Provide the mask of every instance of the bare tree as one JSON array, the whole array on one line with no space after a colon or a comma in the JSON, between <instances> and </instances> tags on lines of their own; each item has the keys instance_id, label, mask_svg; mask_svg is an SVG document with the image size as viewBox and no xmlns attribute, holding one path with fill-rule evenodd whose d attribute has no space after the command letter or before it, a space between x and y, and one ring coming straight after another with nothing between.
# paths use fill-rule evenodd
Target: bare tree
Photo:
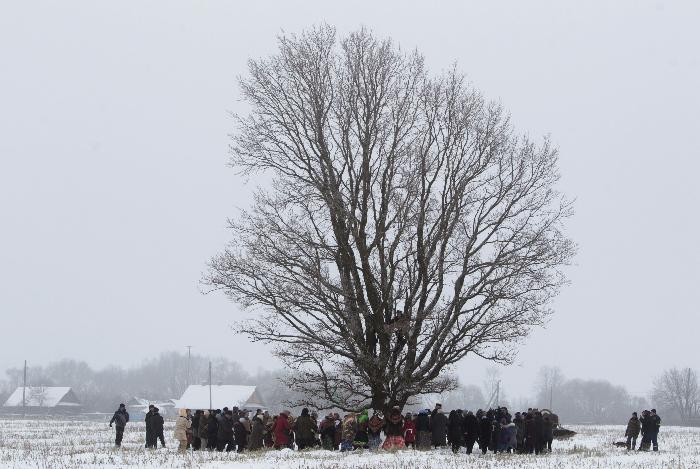
<instances>
[{"instance_id":1,"label":"bare tree","mask_svg":"<svg viewBox=\"0 0 700 469\"><path fill-rule=\"evenodd\" d=\"M434 78L426 72L422 55L407 53L363 29L337 41L334 28L325 25L299 35L279 37L279 52L269 58L249 61L249 77L241 79L242 94L251 108L248 116L239 116L231 150L233 164L246 174L266 173L274 179L270 188L256 190L254 205L230 223L234 239L224 252L212 259L205 283L224 292L241 305L254 310L253 324L246 328L252 339L276 344L275 353L294 370L288 383L310 397L308 404L320 408L356 409L369 406L378 409L407 403L412 396L445 392L456 384L447 371L468 353L501 363L511 363L518 344L533 326L541 326L550 312L548 304L565 280L561 270L575 251L573 244L562 232L562 222L571 214L571 206L557 190L557 152L546 138L539 144L515 134L501 105L487 101L454 69Z\"/></svg>"},{"instance_id":2,"label":"bare tree","mask_svg":"<svg viewBox=\"0 0 700 469\"><path fill-rule=\"evenodd\" d=\"M696 371L689 368L679 369L673 368L662 372L664 373L655 380L652 395L652 400L660 407L677 413L683 423L688 423L692 418L697 417L700 413L700 391L698 385L698 377Z\"/></svg>"}]
</instances>

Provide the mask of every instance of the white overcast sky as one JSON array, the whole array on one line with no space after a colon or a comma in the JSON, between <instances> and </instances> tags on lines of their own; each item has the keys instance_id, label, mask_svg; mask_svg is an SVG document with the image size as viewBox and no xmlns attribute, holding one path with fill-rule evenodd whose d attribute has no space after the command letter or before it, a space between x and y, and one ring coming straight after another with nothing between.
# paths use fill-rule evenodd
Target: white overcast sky
<instances>
[{"instance_id":1,"label":"white overcast sky","mask_svg":"<svg viewBox=\"0 0 700 469\"><path fill-rule=\"evenodd\" d=\"M230 332L229 325L242 316L223 295L201 295L198 282L206 263L227 242L226 219L248 203L254 184L244 184L226 164L230 111L242 110L235 77L246 72L246 59L273 53L279 31L296 32L323 21L336 26L341 34L364 25L408 48L418 47L432 70L441 71L456 61L476 87L511 111L515 127L534 136L549 134L561 150L562 189L578 202L568 230L581 249L569 273L571 283L555 302L556 313L546 329L534 332L522 349L516 365L501 370L508 396L529 395L536 370L543 365L560 366L568 377L608 379L639 395L648 392L653 374L673 365L700 368L698 344L700 272L700 183L700 2L690 1L394 1L55 1L7 0L0 3L0 311L3 333L0 342L0 369L69 357L82 359L97 367L112 363L129 366L162 351L194 346L193 352L230 356L252 370L279 366L266 349ZM469 359L457 369L463 382L483 383L485 363Z\"/></svg>"}]
</instances>

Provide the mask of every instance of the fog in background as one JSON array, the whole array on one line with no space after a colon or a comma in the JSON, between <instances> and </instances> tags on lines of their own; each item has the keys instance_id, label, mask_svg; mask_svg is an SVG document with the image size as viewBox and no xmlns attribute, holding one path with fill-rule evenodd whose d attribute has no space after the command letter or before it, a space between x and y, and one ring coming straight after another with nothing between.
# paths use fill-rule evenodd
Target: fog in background
<instances>
[{"instance_id":1,"label":"fog in background","mask_svg":"<svg viewBox=\"0 0 700 469\"><path fill-rule=\"evenodd\" d=\"M419 48L435 73L456 63L478 89L511 111L515 128L532 136L550 135L560 150L561 190L578 201L567 231L580 247L575 266L567 269L571 283L557 299L550 324L527 338L515 365L499 369L508 396L530 396L541 365L559 366L568 377L605 379L626 387L631 395L646 396L651 388L651 377L670 366L700 367L698 355L690 351L698 336L699 245L700 95L700 4L691 1L535 2L314 2L148 1L144 2L18 1L0 5L0 312L4 334L0 344L0 371L21 365L25 358L36 367L64 357L83 360L98 369L109 364L131 367L166 350L182 350L189 344L198 354L225 356L251 373L280 366L267 347L232 334L230 325L245 316L221 294L202 295L199 280L209 258L227 243L226 219L248 204L256 181L245 181L226 165L228 137L234 126L228 112L244 112L235 77L246 73L246 60L274 53L279 32L297 32L324 21L337 27L340 35L364 25L408 49ZM471 358L454 370L464 383L482 384L488 363Z\"/></svg>"}]
</instances>

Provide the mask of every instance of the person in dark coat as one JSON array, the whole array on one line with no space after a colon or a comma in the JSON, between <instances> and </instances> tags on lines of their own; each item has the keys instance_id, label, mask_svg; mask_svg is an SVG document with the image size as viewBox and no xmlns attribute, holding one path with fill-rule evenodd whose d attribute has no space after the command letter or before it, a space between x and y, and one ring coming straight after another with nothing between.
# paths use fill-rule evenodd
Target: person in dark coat
<instances>
[{"instance_id":1,"label":"person in dark coat","mask_svg":"<svg viewBox=\"0 0 700 469\"><path fill-rule=\"evenodd\" d=\"M473 448L475 443L479 437L479 421L473 412L469 411L465 417L463 422L464 432L464 440L467 454L472 454Z\"/></svg>"},{"instance_id":2,"label":"person in dark coat","mask_svg":"<svg viewBox=\"0 0 700 469\"><path fill-rule=\"evenodd\" d=\"M161 446L165 448L164 431L164 420L157 407L154 407L152 416L150 421L152 428L152 448L157 448L157 443L160 439Z\"/></svg>"},{"instance_id":3,"label":"person in dark coat","mask_svg":"<svg viewBox=\"0 0 700 469\"><path fill-rule=\"evenodd\" d=\"M528 411L525 415L523 420L524 438L524 453L530 454L534 452L534 443L533 420L533 416L532 412Z\"/></svg>"},{"instance_id":4,"label":"person in dark coat","mask_svg":"<svg viewBox=\"0 0 700 469\"><path fill-rule=\"evenodd\" d=\"M541 454L543 450L544 442L544 421L541 412L535 412L533 418L531 426L530 435L528 435L532 437L532 442L535 454Z\"/></svg>"},{"instance_id":5,"label":"person in dark coat","mask_svg":"<svg viewBox=\"0 0 700 469\"><path fill-rule=\"evenodd\" d=\"M483 454L487 453L489 445L491 444L492 434L492 421L487 415L483 415L479 423L479 447Z\"/></svg>"},{"instance_id":6,"label":"person in dark coat","mask_svg":"<svg viewBox=\"0 0 700 469\"><path fill-rule=\"evenodd\" d=\"M421 410L415 419L417 440L416 438L416 448L419 450L426 450L430 449L431 437L431 430L429 412L426 408L426 410Z\"/></svg>"},{"instance_id":7,"label":"person in dark coat","mask_svg":"<svg viewBox=\"0 0 700 469\"><path fill-rule=\"evenodd\" d=\"M316 423L310 416L308 408L303 408L301 414L296 420L293 427L295 434L295 439L298 449L301 450L313 447L315 443L315 436L318 431Z\"/></svg>"},{"instance_id":8,"label":"person in dark coat","mask_svg":"<svg viewBox=\"0 0 700 469\"><path fill-rule=\"evenodd\" d=\"M217 437L218 439L218 421L217 417L218 415L216 411L211 411L208 420L207 430L208 434L207 445L208 449L213 450L218 448Z\"/></svg>"},{"instance_id":9,"label":"person in dark coat","mask_svg":"<svg viewBox=\"0 0 700 469\"><path fill-rule=\"evenodd\" d=\"M245 423L245 418L241 417L236 421L234 422L233 427L234 438L238 453L243 453L247 446L248 432Z\"/></svg>"},{"instance_id":10,"label":"person in dark coat","mask_svg":"<svg viewBox=\"0 0 700 469\"><path fill-rule=\"evenodd\" d=\"M234 432L233 427L234 423L233 419L233 415L231 411L226 411L223 418L219 421L217 435L216 439L217 443L217 450L221 453L225 448L227 453L233 450L235 445L234 438Z\"/></svg>"},{"instance_id":11,"label":"person in dark coat","mask_svg":"<svg viewBox=\"0 0 700 469\"><path fill-rule=\"evenodd\" d=\"M110 428L114 424L116 428L115 442L115 446L120 447L122 442L125 427L129 420L129 415L126 409L125 404L121 403L118 409L114 414L112 418L109 423Z\"/></svg>"},{"instance_id":12,"label":"person in dark coat","mask_svg":"<svg viewBox=\"0 0 700 469\"><path fill-rule=\"evenodd\" d=\"M636 412L633 412L632 416L629 420L627 425L625 434L626 440L626 446L627 450L636 449L636 441L639 435L641 429L641 425L640 421Z\"/></svg>"},{"instance_id":13,"label":"person in dark coat","mask_svg":"<svg viewBox=\"0 0 700 469\"><path fill-rule=\"evenodd\" d=\"M658 434L660 429L661 423L661 418L656 414L656 409L652 409L650 413L651 426L650 431L650 441L653 445L653 451L658 451Z\"/></svg>"},{"instance_id":14,"label":"person in dark coat","mask_svg":"<svg viewBox=\"0 0 700 469\"><path fill-rule=\"evenodd\" d=\"M154 446L154 441L151 422L151 418L153 414L154 405L150 404L148 407L148 411L145 415L146 436L145 447L150 448Z\"/></svg>"},{"instance_id":15,"label":"person in dark coat","mask_svg":"<svg viewBox=\"0 0 700 469\"><path fill-rule=\"evenodd\" d=\"M330 450L335 450L335 435L336 429L334 420L332 414L328 414L321 423L320 429L322 444L323 449Z\"/></svg>"},{"instance_id":16,"label":"person in dark coat","mask_svg":"<svg viewBox=\"0 0 700 469\"><path fill-rule=\"evenodd\" d=\"M524 426L524 420L520 412L516 412L515 417L514 415L513 422L516 427L516 450L520 453L524 451L524 441L525 437Z\"/></svg>"},{"instance_id":17,"label":"person in dark coat","mask_svg":"<svg viewBox=\"0 0 700 469\"><path fill-rule=\"evenodd\" d=\"M545 413L543 416L543 449L549 452L552 452L553 432L554 426L552 420L551 414Z\"/></svg>"},{"instance_id":18,"label":"person in dark coat","mask_svg":"<svg viewBox=\"0 0 700 469\"><path fill-rule=\"evenodd\" d=\"M252 421L252 428L249 441L249 450L254 451L262 449L264 445L264 441L263 436L265 431L265 427L263 423L263 419L262 415L256 415Z\"/></svg>"},{"instance_id":19,"label":"person in dark coat","mask_svg":"<svg viewBox=\"0 0 700 469\"><path fill-rule=\"evenodd\" d=\"M203 410L196 410L194 415L192 419L192 427L191 425L193 439L192 446L193 450L199 450L201 447L201 440L199 434L199 425L200 419L203 413Z\"/></svg>"},{"instance_id":20,"label":"person in dark coat","mask_svg":"<svg viewBox=\"0 0 700 469\"><path fill-rule=\"evenodd\" d=\"M461 410L450 411L448 422L448 436L453 452L456 454L464 443L463 438L464 434L463 429L464 424Z\"/></svg>"},{"instance_id":21,"label":"person in dark coat","mask_svg":"<svg viewBox=\"0 0 700 469\"><path fill-rule=\"evenodd\" d=\"M441 407L436 409L431 418L432 445L437 448L446 446L447 428L448 420L442 411Z\"/></svg>"},{"instance_id":22,"label":"person in dark coat","mask_svg":"<svg viewBox=\"0 0 700 469\"><path fill-rule=\"evenodd\" d=\"M496 418L497 413L495 411L492 415L492 439L490 444L490 448L494 453L498 452L500 440L501 428L500 422Z\"/></svg>"}]
</instances>

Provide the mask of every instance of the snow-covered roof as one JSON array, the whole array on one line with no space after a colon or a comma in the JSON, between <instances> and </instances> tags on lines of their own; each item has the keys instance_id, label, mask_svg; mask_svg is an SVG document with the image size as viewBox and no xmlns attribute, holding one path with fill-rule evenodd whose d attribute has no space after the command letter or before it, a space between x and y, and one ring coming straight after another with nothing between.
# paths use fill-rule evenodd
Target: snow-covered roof
<instances>
[{"instance_id":1,"label":"snow-covered roof","mask_svg":"<svg viewBox=\"0 0 700 469\"><path fill-rule=\"evenodd\" d=\"M179 408L198 409L222 409L226 407L230 408L237 407L241 409L251 409L264 408L264 405L257 391L255 386L225 385L211 385L211 407L210 404L210 385L190 385L185 391L180 399L176 401L175 405Z\"/></svg>"},{"instance_id":2,"label":"snow-covered roof","mask_svg":"<svg viewBox=\"0 0 700 469\"><path fill-rule=\"evenodd\" d=\"M79 406L80 404L70 387L31 387L27 386L25 394L26 407L46 407L69 406ZM4 407L23 407L23 387L18 387L9 397L5 402Z\"/></svg>"}]
</instances>

